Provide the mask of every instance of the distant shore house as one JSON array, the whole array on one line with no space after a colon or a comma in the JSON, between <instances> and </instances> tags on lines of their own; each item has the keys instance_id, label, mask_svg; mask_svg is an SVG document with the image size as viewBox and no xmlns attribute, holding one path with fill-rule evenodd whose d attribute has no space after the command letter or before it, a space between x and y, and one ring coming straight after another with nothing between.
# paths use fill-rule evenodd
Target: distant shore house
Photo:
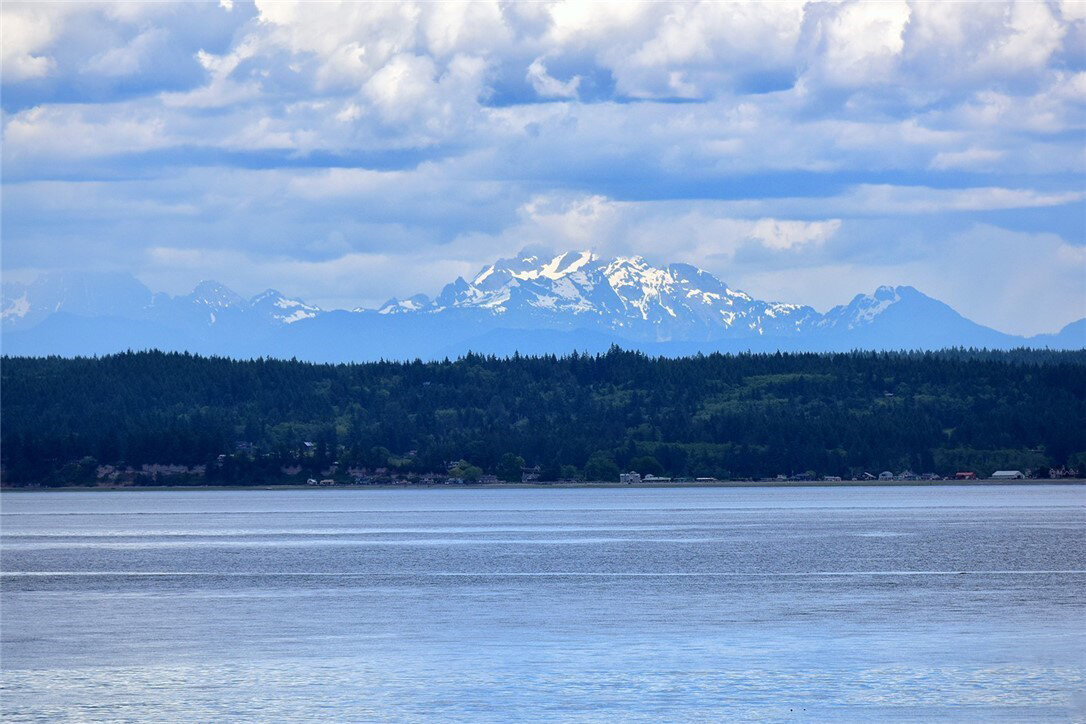
<instances>
[{"instance_id":1,"label":"distant shore house","mask_svg":"<svg viewBox=\"0 0 1086 724\"><path fill-rule=\"evenodd\" d=\"M960 471L956 472L954 478L957 480L976 480L977 476L975 472L969 471Z\"/></svg>"},{"instance_id":2,"label":"distant shore house","mask_svg":"<svg viewBox=\"0 0 1086 724\"><path fill-rule=\"evenodd\" d=\"M1024 473L1018 470L1000 470L995 472L991 475L991 479L998 480L1025 479Z\"/></svg>"},{"instance_id":3,"label":"distant shore house","mask_svg":"<svg viewBox=\"0 0 1086 724\"><path fill-rule=\"evenodd\" d=\"M620 477L619 482L623 484L639 484L643 481L639 473L631 471L632 472L620 473Z\"/></svg>"},{"instance_id":4,"label":"distant shore house","mask_svg":"<svg viewBox=\"0 0 1086 724\"><path fill-rule=\"evenodd\" d=\"M643 477L642 481L646 483L668 483L672 482L672 478L668 477L655 476L650 474Z\"/></svg>"},{"instance_id":5,"label":"distant shore house","mask_svg":"<svg viewBox=\"0 0 1086 724\"><path fill-rule=\"evenodd\" d=\"M541 469L538 465L529 467L522 467L521 483L527 483L539 481L541 476Z\"/></svg>"},{"instance_id":6,"label":"distant shore house","mask_svg":"<svg viewBox=\"0 0 1086 724\"><path fill-rule=\"evenodd\" d=\"M714 477L698 477L694 480L699 483L707 483L718 482L718 479Z\"/></svg>"},{"instance_id":7,"label":"distant shore house","mask_svg":"<svg viewBox=\"0 0 1086 724\"><path fill-rule=\"evenodd\" d=\"M839 476L825 476L821 479L826 482L839 482L843 479Z\"/></svg>"},{"instance_id":8,"label":"distant shore house","mask_svg":"<svg viewBox=\"0 0 1086 724\"><path fill-rule=\"evenodd\" d=\"M478 482L481 484L496 484L500 481L497 476L493 474L485 474L480 476Z\"/></svg>"},{"instance_id":9,"label":"distant shore house","mask_svg":"<svg viewBox=\"0 0 1086 724\"><path fill-rule=\"evenodd\" d=\"M878 479L881 481L890 481L894 479L894 474L889 471L884 471L879 474Z\"/></svg>"}]
</instances>

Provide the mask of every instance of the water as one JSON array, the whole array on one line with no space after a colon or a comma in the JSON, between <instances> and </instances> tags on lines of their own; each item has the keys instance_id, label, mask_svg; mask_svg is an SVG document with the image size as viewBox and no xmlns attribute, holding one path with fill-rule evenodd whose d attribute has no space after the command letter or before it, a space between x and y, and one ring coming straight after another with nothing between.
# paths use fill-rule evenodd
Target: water
<instances>
[{"instance_id":1,"label":"water","mask_svg":"<svg viewBox=\"0 0 1086 724\"><path fill-rule=\"evenodd\" d=\"M1086 488L1065 486L743 489L344 490L10 493L1 495L0 712L5 719L203 720L317 718L423 720L498 720L923 719L1086 720Z\"/></svg>"}]
</instances>

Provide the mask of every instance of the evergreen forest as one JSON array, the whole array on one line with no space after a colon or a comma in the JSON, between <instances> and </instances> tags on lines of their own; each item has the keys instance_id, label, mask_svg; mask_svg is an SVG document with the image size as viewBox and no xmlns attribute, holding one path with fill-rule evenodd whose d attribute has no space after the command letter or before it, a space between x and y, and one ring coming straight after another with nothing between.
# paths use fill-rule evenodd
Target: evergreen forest
<instances>
[{"instance_id":1,"label":"evergreen forest","mask_svg":"<svg viewBox=\"0 0 1086 724\"><path fill-rule=\"evenodd\" d=\"M199 472L174 478L186 484L267 484L304 482L309 476L381 480L429 473L520 482L524 470L538 468L539 480L618 480L620 471L676 477L731 479L805 475L853 477L885 471L953 475L958 471L1029 470L1044 478L1050 469L1086 465L1086 352L952 350L926 353L753 354L658 358L614 348L607 354L501 358L472 355L456 360L325 365L274 359L237 360L158 352L133 352L97 358L3 358L0 368L0 455L4 485L91 484L101 479L104 466L174 465Z\"/></svg>"}]
</instances>

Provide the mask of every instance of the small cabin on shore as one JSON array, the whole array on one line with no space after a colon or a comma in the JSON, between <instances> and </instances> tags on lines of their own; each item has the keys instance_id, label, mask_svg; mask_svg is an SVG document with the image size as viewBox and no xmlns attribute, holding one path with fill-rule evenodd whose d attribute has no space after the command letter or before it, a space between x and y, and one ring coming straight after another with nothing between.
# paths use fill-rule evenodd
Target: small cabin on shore
<instances>
[{"instance_id":1,"label":"small cabin on shore","mask_svg":"<svg viewBox=\"0 0 1086 724\"><path fill-rule=\"evenodd\" d=\"M1018 470L1000 470L994 472L991 477L991 479L1000 480L1025 479L1024 473Z\"/></svg>"}]
</instances>

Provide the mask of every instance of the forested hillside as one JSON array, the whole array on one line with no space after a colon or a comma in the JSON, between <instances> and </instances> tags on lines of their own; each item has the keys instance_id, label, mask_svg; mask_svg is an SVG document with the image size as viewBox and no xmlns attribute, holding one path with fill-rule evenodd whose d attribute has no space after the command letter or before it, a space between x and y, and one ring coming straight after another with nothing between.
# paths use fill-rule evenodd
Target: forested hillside
<instances>
[{"instance_id":1,"label":"forested hillside","mask_svg":"<svg viewBox=\"0 0 1086 724\"><path fill-rule=\"evenodd\" d=\"M486 358L472 355L454 362L322 365L276 360L243 361L154 352L121 354L97 359L3 358L0 442L6 484L92 482L102 465L172 464L203 467L206 482L269 483L293 481L310 474L346 475L348 469L384 470L387 475L448 471L451 463L469 480L488 472L519 481L521 463L540 466L542 478L617 479L619 469L676 476L757 477L804 472L848 477L881 470L949 473L973 469L984 475L997 468L1041 468L1086 462L1086 352L991 352L720 355L661 360L615 349L600 356Z\"/></svg>"}]
</instances>

